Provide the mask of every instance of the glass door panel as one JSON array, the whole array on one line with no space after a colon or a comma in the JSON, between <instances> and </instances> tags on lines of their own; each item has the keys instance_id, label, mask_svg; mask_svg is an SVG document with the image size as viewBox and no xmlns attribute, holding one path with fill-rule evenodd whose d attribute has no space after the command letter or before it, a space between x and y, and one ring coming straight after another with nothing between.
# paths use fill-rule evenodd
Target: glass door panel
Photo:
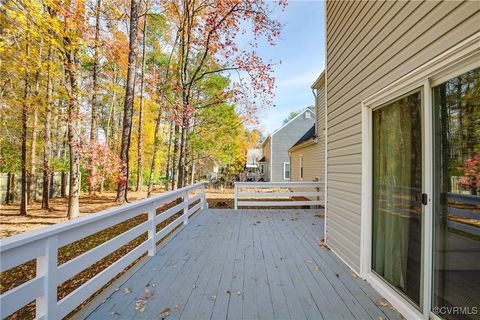
<instances>
[{"instance_id":1,"label":"glass door panel","mask_svg":"<svg viewBox=\"0 0 480 320\"><path fill-rule=\"evenodd\" d=\"M422 263L422 206L421 202L422 186L422 143L421 92L417 91L373 111L373 214L372 269L398 291L419 306L420 302Z\"/></svg>"},{"instance_id":2,"label":"glass door panel","mask_svg":"<svg viewBox=\"0 0 480 320\"><path fill-rule=\"evenodd\" d=\"M480 69L476 69L451 79L433 88L433 97L435 154L434 173L434 273L433 306L439 311L438 315L448 319L480 319L480 176ZM456 310L450 307L461 307Z\"/></svg>"}]
</instances>

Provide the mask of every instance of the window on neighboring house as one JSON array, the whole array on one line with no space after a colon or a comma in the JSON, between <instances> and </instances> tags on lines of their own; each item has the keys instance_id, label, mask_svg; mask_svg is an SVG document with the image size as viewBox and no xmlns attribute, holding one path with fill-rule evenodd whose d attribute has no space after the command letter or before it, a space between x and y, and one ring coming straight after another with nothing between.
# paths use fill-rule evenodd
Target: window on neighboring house
<instances>
[{"instance_id":1,"label":"window on neighboring house","mask_svg":"<svg viewBox=\"0 0 480 320\"><path fill-rule=\"evenodd\" d=\"M260 164L260 173L263 174L265 173L265 164L261 163L263 164Z\"/></svg>"},{"instance_id":2,"label":"window on neighboring house","mask_svg":"<svg viewBox=\"0 0 480 320\"><path fill-rule=\"evenodd\" d=\"M290 163L288 162L284 162L284 178L285 180L289 180L290 178Z\"/></svg>"},{"instance_id":3,"label":"window on neighboring house","mask_svg":"<svg viewBox=\"0 0 480 320\"><path fill-rule=\"evenodd\" d=\"M300 179L303 180L304 174L304 168L303 159L303 155L301 155L300 158L299 162L300 170Z\"/></svg>"}]
</instances>

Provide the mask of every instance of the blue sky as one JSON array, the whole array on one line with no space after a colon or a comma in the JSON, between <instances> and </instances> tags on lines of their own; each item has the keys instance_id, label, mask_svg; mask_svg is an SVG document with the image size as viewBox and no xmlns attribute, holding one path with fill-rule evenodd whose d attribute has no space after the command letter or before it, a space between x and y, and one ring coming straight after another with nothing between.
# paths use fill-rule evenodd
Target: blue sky
<instances>
[{"instance_id":1,"label":"blue sky","mask_svg":"<svg viewBox=\"0 0 480 320\"><path fill-rule=\"evenodd\" d=\"M261 45L257 51L263 59L267 61L271 59L274 62L282 61L275 68L276 86L274 102L275 106L259 112L260 123L259 128L266 135L282 125L283 121L288 115L292 111L307 107L314 104L314 98L310 88L312 84L324 69L325 52L324 47L324 3L320 1L300 1L290 0L285 11L277 13L278 19L285 24L276 46Z\"/></svg>"}]
</instances>

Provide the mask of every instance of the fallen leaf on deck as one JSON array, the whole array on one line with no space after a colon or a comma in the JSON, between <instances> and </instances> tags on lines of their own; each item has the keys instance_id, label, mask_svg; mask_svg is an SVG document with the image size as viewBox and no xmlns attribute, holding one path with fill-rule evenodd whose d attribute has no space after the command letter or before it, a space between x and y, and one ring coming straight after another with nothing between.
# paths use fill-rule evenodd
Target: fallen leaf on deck
<instances>
[{"instance_id":1,"label":"fallen leaf on deck","mask_svg":"<svg viewBox=\"0 0 480 320\"><path fill-rule=\"evenodd\" d=\"M161 312L162 314L165 313L169 313L170 312L170 308L166 307L164 308L163 308ZM178 305L174 306L177 308L178 308Z\"/></svg>"},{"instance_id":2,"label":"fallen leaf on deck","mask_svg":"<svg viewBox=\"0 0 480 320\"><path fill-rule=\"evenodd\" d=\"M335 274L337 278L339 278L339 274L337 273Z\"/></svg>"},{"instance_id":3,"label":"fallen leaf on deck","mask_svg":"<svg viewBox=\"0 0 480 320\"><path fill-rule=\"evenodd\" d=\"M353 279L354 279L358 278L357 273L356 275L353 271L351 274L351 275Z\"/></svg>"},{"instance_id":4,"label":"fallen leaf on deck","mask_svg":"<svg viewBox=\"0 0 480 320\"><path fill-rule=\"evenodd\" d=\"M226 294L231 294L231 292L232 291L228 290L227 289Z\"/></svg>"},{"instance_id":5,"label":"fallen leaf on deck","mask_svg":"<svg viewBox=\"0 0 480 320\"><path fill-rule=\"evenodd\" d=\"M239 289L236 293L237 295L241 295L241 291Z\"/></svg>"},{"instance_id":6,"label":"fallen leaf on deck","mask_svg":"<svg viewBox=\"0 0 480 320\"><path fill-rule=\"evenodd\" d=\"M124 293L127 294L131 293L131 292L130 288L126 287L125 289L124 287Z\"/></svg>"},{"instance_id":7,"label":"fallen leaf on deck","mask_svg":"<svg viewBox=\"0 0 480 320\"><path fill-rule=\"evenodd\" d=\"M142 312L145 310L145 305L147 301L144 299L140 299L135 302L135 308L137 311Z\"/></svg>"},{"instance_id":8,"label":"fallen leaf on deck","mask_svg":"<svg viewBox=\"0 0 480 320\"><path fill-rule=\"evenodd\" d=\"M390 305L388 301L384 299L382 299L378 301L377 305L381 307L390 307Z\"/></svg>"},{"instance_id":9,"label":"fallen leaf on deck","mask_svg":"<svg viewBox=\"0 0 480 320\"><path fill-rule=\"evenodd\" d=\"M216 299L216 295L213 295L208 298L213 301L214 300Z\"/></svg>"},{"instance_id":10,"label":"fallen leaf on deck","mask_svg":"<svg viewBox=\"0 0 480 320\"><path fill-rule=\"evenodd\" d=\"M167 308L162 309L161 316L160 314L162 320L163 319L164 319L170 315L170 308L166 307Z\"/></svg>"},{"instance_id":11,"label":"fallen leaf on deck","mask_svg":"<svg viewBox=\"0 0 480 320\"><path fill-rule=\"evenodd\" d=\"M315 269L316 271L320 271L320 267L317 265L316 264Z\"/></svg>"},{"instance_id":12,"label":"fallen leaf on deck","mask_svg":"<svg viewBox=\"0 0 480 320\"><path fill-rule=\"evenodd\" d=\"M319 246L323 249L327 251L331 250L330 249L326 243L325 242L323 238L322 240L320 240Z\"/></svg>"}]
</instances>

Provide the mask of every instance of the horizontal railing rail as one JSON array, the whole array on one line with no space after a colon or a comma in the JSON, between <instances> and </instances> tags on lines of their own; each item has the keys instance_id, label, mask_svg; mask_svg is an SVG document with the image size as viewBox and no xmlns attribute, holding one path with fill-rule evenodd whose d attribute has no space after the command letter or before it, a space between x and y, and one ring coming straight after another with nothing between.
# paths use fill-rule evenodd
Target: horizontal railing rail
<instances>
[{"instance_id":1,"label":"horizontal railing rail","mask_svg":"<svg viewBox=\"0 0 480 320\"><path fill-rule=\"evenodd\" d=\"M239 207L253 206L264 207L307 206L312 205L324 205L324 182L236 182L234 188L234 205L235 211ZM299 200L291 199L294 197L304 197L304 200ZM289 201L284 201L280 198L288 198ZM262 201L261 198L269 200L267 201ZM263 190L265 189L272 189L270 190ZM249 199L247 200L240 200L242 199Z\"/></svg>"},{"instance_id":2,"label":"horizontal railing rail","mask_svg":"<svg viewBox=\"0 0 480 320\"><path fill-rule=\"evenodd\" d=\"M4 272L36 258L36 277L0 295L0 315L1 319L9 316L32 301L36 301L36 319L60 319L67 315L131 264L146 253L150 256L154 256L158 242L182 223L187 224L190 216L206 207L205 188L203 182L122 206L105 210L101 212L58 224L42 229L24 233L0 240L0 272ZM148 220L133 227L117 236L58 266L58 250L62 247L142 214L148 214ZM108 255L145 233L149 234L147 239L60 300L57 299L57 287ZM177 213L181 213L177 218L157 232L157 226ZM158 214L156 209L177 200L174 206Z\"/></svg>"}]
</instances>

